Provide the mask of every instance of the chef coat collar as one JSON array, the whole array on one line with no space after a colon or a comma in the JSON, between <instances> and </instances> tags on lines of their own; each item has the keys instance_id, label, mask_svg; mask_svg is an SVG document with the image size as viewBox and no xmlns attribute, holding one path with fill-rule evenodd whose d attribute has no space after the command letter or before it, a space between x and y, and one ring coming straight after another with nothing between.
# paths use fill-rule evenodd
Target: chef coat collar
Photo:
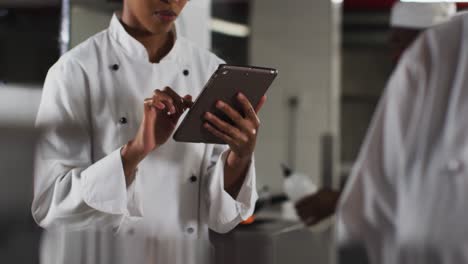
<instances>
[{"instance_id":1,"label":"chef coat collar","mask_svg":"<svg viewBox=\"0 0 468 264\"><path fill-rule=\"evenodd\" d=\"M143 44L142 44L134 38L127 32L122 24L119 19L120 15L115 13L112 18L110 24L109 31L111 36L125 51L130 57L144 60L149 63L149 58L148 53L146 49ZM161 59L160 63L164 61L177 60L177 55L179 48L179 42L177 39L177 33L174 25L173 33L175 38L173 47L169 53L165 57Z\"/></svg>"}]
</instances>

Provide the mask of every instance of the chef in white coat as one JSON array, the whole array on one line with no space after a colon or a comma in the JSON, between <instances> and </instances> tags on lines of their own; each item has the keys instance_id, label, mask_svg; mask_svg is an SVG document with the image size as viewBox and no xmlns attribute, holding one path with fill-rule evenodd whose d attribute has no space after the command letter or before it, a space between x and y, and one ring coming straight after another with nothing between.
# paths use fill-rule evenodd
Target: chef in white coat
<instances>
[{"instance_id":1,"label":"chef in white coat","mask_svg":"<svg viewBox=\"0 0 468 264\"><path fill-rule=\"evenodd\" d=\"M453 18L450 22L427 31L405 54L390 81L379 106L351 177L340 202L338 214L338 241L342 245L357 241L365 246L371 263L388 264L430 264L434 263L453 264L468 263L468 81L468 17L464 15Z\"/></svg>"},{"instance_id":2,"label":"chef in white coat","mask_svg":"<svg viewBox=\"0 0 468 264\"><path fill-rule=\"evenodd\" d=\"M396 2L392 7L390 19L390 40L391 54L393 62L396 65L405 51L419 36L425 30L432 27L446 22L456 14L457 8L455 3L439 2Z\"/></svg>"},{"instance_id":3,"label":"chef in white coat","mask_svg":"<svg viewBox=\"0 0 468 264\"><path fill-rule=\"evenodd\" d=\"M396 2L392 7L390 19L390 36L389 41L391 58L394 65L396 67L404 53L424 31L430 28L446 22L456 15L457 9L456 4L452 3L435 3L413 2ZM331 216L335 213L336 208L341 191L336 191L325 187L314 194L306 197L296 203L297 213L306 224L310 225L314 225Z\"/></svg>"},{"instance_id":4,"label":"chef in white coat","mask_svg":"<svg viewBox=\"0 0 468 264\"><path fill-rule=\"evenodd\" d=\"M122 13L114 15L108 29L92 37L60 58L48 73L36 122L45 132L38 145L32 213L38 224L50 231L43 238L41 261L45 263L208 263L209 254L208 229L222 233L229 231L252 214L257 197L253 154L259 122L256 114L265 101L265 96L255 110L246 98L239 94L238 99L244 111L240 114L221 101L216 106L231 118L235 125L229 125L209 113L205 115L205 129L224 140L229 145L189 144L174 142L171 137L184 112L191 104L191 98L197 96L211 75L222 61L210 52L177 35L174 22L188 0L125 0Z\"/></svg>"}]
</instances>

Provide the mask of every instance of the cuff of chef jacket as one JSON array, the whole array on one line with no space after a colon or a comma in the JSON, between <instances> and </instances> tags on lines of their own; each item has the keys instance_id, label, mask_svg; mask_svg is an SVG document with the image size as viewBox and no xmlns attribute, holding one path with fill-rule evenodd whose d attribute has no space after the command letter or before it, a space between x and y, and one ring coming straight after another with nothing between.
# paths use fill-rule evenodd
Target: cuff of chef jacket
<instances>
[{"instance_id":1,"label":"cuff of chef jacket","mask_svg":"<svg viewBox=\"0 0 468 264\"><path fill-rule=\"evenodd\" d=\"M122 215L126 218L138 218L142 216L142 211L140 202L136 188L136 179L127 189L123 166L121 158L121 150L120 148L92 165L82 172L82 193L85 203L89 206L99 211L110 214L117 215Z\"/></svg>"},{"instance_id":2,"label":"cuff of chef jacket","mask_svg":"<svg viewBox=\"0 0 468 264\"><path fill-rule=\"evenodd\" d=\"M248 219L253 214L258 195L256 189L255 162L253 158L240 191L236 199L233 198L224 188L224 167L229 153L229 149L221 155L214 172L214 175L221 175L217 190L222 190L220 197L211 202L216 204L211 209L215 209L215 212L218 212L217 217L217 222L221 225L215 231L223 233L231 230L241 222Z\"/></svg>"}]
</instances>

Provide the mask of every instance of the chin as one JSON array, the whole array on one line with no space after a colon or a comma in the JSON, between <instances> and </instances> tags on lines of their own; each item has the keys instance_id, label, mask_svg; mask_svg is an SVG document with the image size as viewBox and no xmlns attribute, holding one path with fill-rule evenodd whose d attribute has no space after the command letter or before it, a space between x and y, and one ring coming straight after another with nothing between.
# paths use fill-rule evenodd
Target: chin
<instances>
[{"instance_id":1,"label":"chin","mask_svg":"<svg viewBox=\"0 0 468 264\"><path fill-rule=\"evenodd\" d=\"M160 34L169 33L172 29L174 27L174 23L170 23L172 24L154 24L149 27L148 28L148 32L149 30L152 34L156 35Z\"/></svg>"}]
</instances>

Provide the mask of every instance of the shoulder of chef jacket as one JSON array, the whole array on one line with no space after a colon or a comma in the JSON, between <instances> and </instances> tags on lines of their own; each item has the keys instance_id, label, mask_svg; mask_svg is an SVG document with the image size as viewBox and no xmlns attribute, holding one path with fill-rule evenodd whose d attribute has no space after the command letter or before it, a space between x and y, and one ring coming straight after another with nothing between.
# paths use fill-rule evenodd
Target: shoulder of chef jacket
<instances>
[{"instance_id":1,"label":"shoulder of chef jacket","mask_svg":"<svg viewBox=\"0 0 468 264\"><path fill-rule=\"evenodd\" d=\"M446 221L454 211L461 210L466 215L466 199L463 208L456 208L453 196L447 200L440 198L454 194L446 193L440 188L453 179L445 175L460 168L459 163L448 160L466 147L466 112L468 98L466 92L466 71L468 64L468 48L465 41L468 36L468 16L454 18L451 22L432 29L423 34L404 55L388 84L374 116L369 130L338 207L337 220L337 238L340 245L345 246L351 243L358 243L366 247L371 263L406 263L400 258L414 253L417 257L422 251L414 252L424 245L430 245L428 259L436 254L433 250L441 250L464 229L448 225ZM442 234L436 228L442 228L449 238L437 246L429 238L433 234ZM459 221L466 221L465 217L459 217Z\"/></svg>"},{"instance_id":2,"label":"shoulder of chef jacket","mask_svg":"<svg viewBox=\"0 0 468 264\"><path fill-rule=\"evenodd\" d=\"M46 79L36 124L44 130L37 150L34 197L32 213L36 221L43 227L53 227L64 225L72 230L93 227L111 227L117 230L124 225L139 221L149 225L155 225L161 233L173 234L191 225L190 232L205 225L217 232L227 232L252 214L257 196L254 163L253 161L237 199L233 199L224 189L224 164L227 154L227 147L222 145L177 143L171 140L146 158L139 166L136 180L130 187L126 187L120 152L121 147L136 135L143 113L143 100L152 95L154 90L170 86L182 95L189 94L196 98L211 75L222 61L208 51L198 48L186 39L178 37L170 53L157 64L150 63L145 48L125 31L118 18L114 16L108 29L96 35L63 56L50 70Z\"/></svg>"}]
</instances>

